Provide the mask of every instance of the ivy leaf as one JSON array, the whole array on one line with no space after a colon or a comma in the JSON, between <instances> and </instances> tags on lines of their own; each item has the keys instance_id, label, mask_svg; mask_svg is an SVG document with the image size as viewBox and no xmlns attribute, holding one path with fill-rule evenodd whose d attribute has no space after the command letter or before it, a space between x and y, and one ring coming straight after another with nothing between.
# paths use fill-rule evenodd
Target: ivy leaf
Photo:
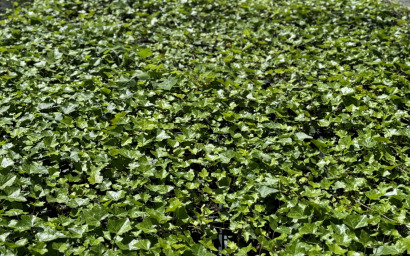
<instances>
[{"instance_id":1,"label":"ivy leaf","mask_svg":"<svg viewBox=\"0 0 410 256\"><path fill-rule=\"evenodd\" d=\"M83 235L86 231L88 226L86 225L82 225L84 226L75 226L67 229L71 232L70 233L72 238L79 238L83 237Z\"/></svg>"},{"instance_id":2,"label":"ivy leaf","mask_svg":"<svg viewBox=\"0 0 410 256\"><path fill-rule=\"evenodd\" d=\"M344 87L341 89L342 95L347 95L352 94L354 93L354 89L348 87Z\"/></svg>"},{"instance_id":3,"label":"ivy leaf","mask_svg":"<svg viewBox=\"0 0 410 256\"><path fill-rule=\"evenodd\" d=\"M12 225L9 224L9 228L10 227L17 229L21 231L29 230L33 227L35 223L37 218L35 216L31 216L23 215L22 217L21 215L21 219L22 220L18 221Z\"/></svg>"},{"instance_id":4,"label":"ivy leaf","mask_svg":"<svg viewBox=\"0 0 410 256\"><path fill-rule=\"evenodd\" d=\"M146 58L152 56L152 52L151 49L147 48L140 48L138 52L138 56L140 56L142 58Z\"/></svg>"},{"instance_id":5,"label":"ivy leaf","mask_svg":"<svg viewBox=\"0 0 410 256\"><path fill-rule=\"evenodd\" d=\"M192 251L193 255L198 256L214 256L216 255L206 250L206 248L202 245L198 244L194 244L196 245L192 246Z\"/></svg>"},{"instance_id":6,"label":"ivy leaf","mask_svg":"<svg viewBox=\"0 0 410 256\"><path fill-rule=\"evenodd\" d=\"M95 184L102 183L103 181L103 176L100 175L101 169L103 167L97 167L91 166L91 170L90 177L88 179L90 183L91 184Z\"/></svg>"},{"instance_id":7,"label":"ivy leaf","mask_svg":"<svg viewBox=\"0 0 410 256\"><path fill-rule=\"evenodd\" d=\"M111 124L114 126L118 124L116 123L122 123L124 119L125 115L126 117L126 112L123 111L123 112L116 114L114 119L111 120Z\"/></svg>"},{"instance_id":8,"label":"ivy leaf","mask_svg":"<svg viewBox=\"0 0 410 256\"><path fill-rule=\"evenodd\" d=\"M124 196L124 192L122 191L107 191L107 198L111 200L116 201L120 200Z\"/></svg>"},{"instance_id":9,"label":"ivy leaf","mask_svg":"<svg viewBox=\"0 0 410 256\"><path fill-rule=\"evenodd\" d=\"M136 77L140 80L147 80L151 77L148 74L140 70L136 70L134 77Z\"/></svg>"},{"instance_id":10,"label":"ivy leaf","mask_svg":"<svg viewBox=\"0 0 410 256\"><path fill-rule=\"evenodd\" d=\"M160 130L162 131L159 131L156 137L157 142L158 141L161 141L171 138L171 136L169 136L164 130Z\"/></svg>"},{"instance_id":11,"label":"ivy leaf","mask_svg":"<svg viewBox=\"0 0 410 256\"><path fill-rule=\"evenodd\" d=\"M262 198L265 198L271 194L276 193L280 192L278 191L280 190L266 186L260 186L262 187L258 188L258 192L259 192Z\"/></svg>"},{"instance_id":12,"label":"ivy leaf","mask_svg":"<svg viewBox=\"0 0 410 256\"><path fill-rule=\"evenodd\" d=\"M395 255L402 254L403 250L399 249L397 246L393 245L389 246L388 245L384 245L382 246L381 246L376 249L375 250L374 255Z\"/></svg>"},{"instance_id":13,"label":"ivy leaf","mask_svg":"<svg viewBox=\"0 0 410 256\"><path fill-rule=\"evenodd\" d=\"M182 202L177 198L171 198L169 204L169 205L166 210L166 212L173 212L177 210L182 204Z\"/></svg>"},{"instance_id":14,"label":"ivy leaf","mask_svg":"<svg viewBox=\"0 0 410 256\"><path fill-rule=\"evenodd\" d=\"M368 226L368 219L366 216L356 215L348 215L343 221L344 223L354 229L358 229L359 228Z\"/></svg>"},{"instance_id":15,"label":"ivy leaf","mask_svg":"<svg viewBox=\"0 0 410 256\"><path fill-rule=\"evenodd\" d=\"M2 168L6 168L14 165L14 161L12 159L5 157L7 158L3 158L0 165Z\"/></svg>"},{"instance_id":16,"label":"ivy leaf","mask_svg":"<svg viewBox=\"0 0 410 256\"><path fill-rule=\"evenodd\" d=\"M178 220L179 221L183 223L187 223L189 220L189 216L187 212L185 207L180 207L175 211L176 217Z\"/></svg>"},{"instance_id":17,"label":"ivy leaf","mask_svg":"<svg viewBox=\"0 0 410 256\"><path fill-rule=\"evenodd\" d=\"M65 238L66 236L65 234L61 232L56 230L49 227L45 227L43 231L37 234L36 235L36 239L40 242L47 242L55 240L59 238Z\"/></svg>"},{"instance_id":18,"label":"ivy leaf","mask_svg":"<svg viewBox=\"0 0 410 256\"><path fill-rule=\"evenodd\" d=\"M164 79L161 83L157 84L157 87L164 90L171 90L173 86L177 84L178 79L175 77L171 76L166 79Z\"/></svg>"},{"instance_id":19,"label":"ivy leaf","mask_svg":"<svg viewBox=\"0 0 410 256\"><path fill-rule=\"evenodd\" d=\"M136 229L137 228L145 233L153 233L157 232L157 229L155 229L155 225L152 222L150 218L144 218L142 222L136 225Z\"/></svg>"},{"instance_id":20,"label":"ivy leaf","mask_svg":"<svg viewBox=\"0 0 410 256\"><path fill-rule=\"evenodd\" d=\"M314 138L302 132L299 132L295 134L298 139L303 141L305 139L312 139Z\"/></svg>"},{"instance_id":21,"label":"ivy leaf","mask_svg":"<svg viewBox=\"0 0 410 256\"><path fill-rule=\"evenodd\" d=\"M3 175L4 174L0 175L0 190L2 190L7 187L12 186L15 181L17 177L16 175L11 174Z\"/></svg>"},{"instance_id":22,"label":"ivy leaf","mask_svg":"<svg viewBox=\"0 0 410 256\"><path fill-rule=\"evenodd\" d=\"M216 247L214 246L211 238L206 238L208 239L199 240L200 243L205 246L205 248L209 249L213 251L217 251Z\"/></svg>"},{"instance_id":23,"label":"ivy leaf","mask_svg":"<svg viewBox=\"0 0 410 256\"><path fill-rule=\"evenodd\" d=\"M304 214L304 210L301 207L297 206L296 206L292 208L291 209L287 215L289 217L293 219L303 219L308 217Z\"/></svg>"},{"instance_id":24,"label":"ivy leaf","mask_svg":"<svg viewBox=\"0 0 410 256\"><path fill-rule=\"evenodd\" d=\"M61 107L61 108L64 114L69 114L75 111L79 105L77 104L71 103L67 103L69 104L64 104L66 105Z\"/></svg>"},{"instance_id":25,"label":"ivy leaf","mask_svg":"<svg viewBox=\"0 0 410 256\"><path fill-rule=\"evenodd\" d=\"M219 156L223 164L224 163L229 163L231 159L235 157L235 152L231 150L227 150L227 151L222 152Z\"/></svg>"},{"instance_id":26,"label":"ivy leaf","mask_svg":"<svg viewBox=\"0 0 410 256\"><path fill-rule=\"evenodd\" d=\"M47 168L40 164L36 163L34 164L32 164L28 166L28 170L30 174L49 174L48 170L47 169Z\"/></svg>"},{"instance_id":27,"label":"ivy leaf","mask_svg":"<svg viewBox=\"0 0 410 256\"><path fill-rule=\"evenodd\" d=\"M99 205L89 209L83 210L83 216L87 224L91 226L97 226L97 227L101 225L101 221L107 218L109 214L105 207Z\"/></svg>"},{"instance_id":28,"label":"ivy leaf","mask_svg":"<svg viewBox=\"0 0 410 256\"><path fill-rule=\"evenodd\" d=\"M130 244L130 249L133 250L150 250L151 246L151 241L147 239L142 239L140 240L133 240Z\"/></svg>"},{"instance_id":29,"label":"ivy leaf","mask_svg":"<svg viewBox=\"0 0 410 256\"><path fill-rule=\"evenodd\" d=\"M117 235L121 235L131 230L132 229L131 224L131 223L128 218L124 218L126 219L115 220L111 220L113 219L108 220L108 229L111 233L115 233Z\"/></svg>"},{"instance_id":30,"label":"ivy leaf","mask_svg":"<svg viewBox=\"0 0 410 256\"><path fill-rule=\"evenodd\" d=\"M6 194L5 196L1 196L0 194L0 199L7 199L5 200L11 201L24 202L28 200L21 194L21 188L17 187L6 187L4 190L4 191Z\"/></svg>"}]
</instances>

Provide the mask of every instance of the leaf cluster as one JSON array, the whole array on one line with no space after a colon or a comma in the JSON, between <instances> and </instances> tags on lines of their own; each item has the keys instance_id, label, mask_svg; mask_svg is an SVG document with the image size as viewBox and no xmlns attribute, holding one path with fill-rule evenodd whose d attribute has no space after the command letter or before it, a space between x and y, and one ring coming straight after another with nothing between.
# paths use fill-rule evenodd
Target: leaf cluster
<instances>
[{"instance_id":1,"label":"leaf cluster","mask_svg":"<svg viewBox=\"0 0 410 256\"><path fill-rule=\"evenodd\" d=\"M410 253L410 167L410 45L409 12L376 0L279 0L275 1L177 0L39 0L8 12L0 23L0 255L218 255L218 230L222 229L228 237L227 247L220 253L230 255L396 255Z\"/></svg>"}]
</instances>

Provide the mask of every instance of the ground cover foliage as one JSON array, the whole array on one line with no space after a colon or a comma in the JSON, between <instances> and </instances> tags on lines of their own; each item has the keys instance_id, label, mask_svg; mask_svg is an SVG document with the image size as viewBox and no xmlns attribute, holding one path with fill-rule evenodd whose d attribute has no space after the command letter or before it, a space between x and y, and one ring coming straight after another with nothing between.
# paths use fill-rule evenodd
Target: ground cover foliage
<instances>
[{"instance_id":1,"label":"ground cover foliage","mask_svg":"<svg viewBox=\"0 0 410 256\"><path fill-rule=\"evenodd\" d=\"M151 0L128 1L124 0L45 0L11 10L0 24L0 255L218 255L217 228L223 228L229 239L223 255L402 255L410 251L409 215L410 201L409 172L410 103L409 12L379 1L361 0L212 1L204 0L163 1Z\"/></svg>"}]
</instances>

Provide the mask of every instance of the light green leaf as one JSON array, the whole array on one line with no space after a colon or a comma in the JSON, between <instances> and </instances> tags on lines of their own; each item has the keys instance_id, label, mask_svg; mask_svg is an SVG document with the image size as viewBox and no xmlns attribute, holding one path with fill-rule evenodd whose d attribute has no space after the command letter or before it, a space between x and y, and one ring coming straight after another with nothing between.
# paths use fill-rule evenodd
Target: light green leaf
<instances>
[{"instance_id":1,"label":"light green leaf","mask_svg":"<svg viewBox=\"0 0 410 256\"><path fill-rule=\"evenodd\" d=\"M113 219L108 220L108 229L111 233L115 233L117 235L121 235L131 230L132 229L130 220L127 218L123 219L117 220L111 220Z\"/></svg>"},{"instance_id":2,"label":"light green leaf","mask_svg":"<svg viewBox=\"0 0 410 256\"><path fill-rule=\"evenodd\" d=\"M7 187L12 186L15 181L17 177L16 175L10 174L5 175L1 174L0 175L0 190L2 190Z\"/></svg>"},{"instance_id":3,"label":"light green leaf","mask_svg":"<svg viewBox=\"0 0 410 256\"><path fill-rule=\"evenodd\" d=\"M101 172L102 167L97 167L91 166L91 170L90 175L88 179L91 184L95 184L102 183L103 181L103 176L100 175L100 170Z\"/></svg>"},{"instance_id":4,"label":"light green leaf","mask_svg":"<svg viewBox=\"0 0 410 256\"><path fill-rule=\"evenodd\" d=\"M148 250L146 251L150 250L151 246L151 241L147 239L143 239L139 240L133 240L129 245L130 250Z\"/></svg>"},{"instance_id":5,"label":"light green leaf","mask_svg":"<svg viewBox=\"0 0 410 256\"><path fill-rule=\"evenodd\" d=\"M260 186L262 187L258 188L258 192L259 192L262 198L266 198L269 195L274 193L278 193L280 191L277 189L266 186Z\"/></svg>"},{"instance_id":6,"label":"light green leaf","mask_svg":"<svg viewBox=\"0 0 410 256\"><path fill-rule=\"evenodd\" d=\"M343 87L341 90L341 92L343 95L347 95L352 94L354 93L354 89L347 87Z\"/></svg>"},{"instance_id":7,"label":"light green leaf","mask_svg":"<svg viewBox=\"0 0 410 256\"><path fill-rule=\"evenodd\" d=\"M52 241L59 238L65 238L66 236L65 234L61 232L46 226L45 228L44 226L44 231L41 232L35 235L36 239L40 242L47 242Z\"/></svg>"},{"instance_id":8,"label":"light green leaf","mask_svg":"<svg viewBox=\"0 0 410 256\"><path fill-rule=\"evenodd\" d=\"M99 205L96 206L90 209L83 210L83 216L87 224L91 226L97 226L97 227L101 225L101 221L107 218L108 216L109 215L107 210L103 206Z\"/></svg>"},{"instance_id":9,"label":"light green leaf","mask_svg":"<svg viewBox=\"0 0 410 256\"><path fill-rule=\"evenodd\" d=\"M152 56L152 52L151 49L147 48L140 48L137 54L142 58L144 58Z\"/></svg>"},{"instance_id":10,"label":"light green leaf","mask_svg":"<svg viewBox=\"0 0 410 256\"><path fill-rule=\"evenodd\" d=\"M173 86L177 84L178 79L175 77L171 76L169 77L162 82L156 85L161 89L166 90L171 90Z\"/></svg>"},{"instance_id":11,"label":"light green leaf","mask_svg":"<svg viewBox=\"0 0 410 256\"><path fill-rule=\"evenodd\" d=\"M348 215L343 221L344 223L354 229L355 229L368 226L368 219L366 216L362 215Z\"/></svg>"},{"instance_id":12,"label":"light green leaf","mask_svg":"<svg viewBox=\"0 0 410 256\"><path fill-rule=\"evenodd\" d=\"M18 229L22 231L31 229L34 225L36 221L36 216L28 215L23 215L22 217L21 215L21 220L16 223L16 224L10 227L17 229Z\"/></svg>"},{"instance_id":13,"label":"light green leaf","mask_svg":"<svg viewBox=\"0 0 410 256\"><path fill-rule=\"evenodd\" d=\"M293 219L303 219L308 217L304 214L304 210L301 207L297 206L296 206L292 208L291 209L287 215L289 217Z\"/></svg>"},{"instance_id":14,"label":"light green leaf","mask_svg":"<svg viewBox=\"0 0 410 256\"><path fill-rule=\"evenodd\" d=\"M381 246L376 249L375 248L374 254L375 256L382 255L397 255L402 253L404 251L397 247L398 246L393 245L387 246L389 245L384 245L382 246Z\"/></svg>"},{"instance_id":15,"label":"light green leaf","mask_svg":"<svg viewBox=\"0 0 410 256\"><path fill-rule=\"evenodd\" d=\"M192 251L193 255L198 256L216 256L216 255L212 253L207 250L206 249L203 245L199 244L194 244L196 245L192 246Z\"/></svg>"},{"instance_id":16,"label":"light green leaf","mask_svg":"<svg viewBox=\"0 0 410 256\"><path fill-rule=\"evenodd\" d=\"M142 222L136 225L136 227L138 230L142 230L145 233L153 233L157 232L157 228L156 230L155 227L157 225L154 225L149 217L145 217Z\"/></svg>"},{"instance_id":17,"label":"light green leaf","mask_svg":"<svg viewBox=\"0 0 410 256\"><path fill-rule=\"evenodd\" d=\"M21 188L17 187L6 187L4 190L4 191L6 194L6 196L0 196L0 199L7 199L5 200L12 201L23 202L27 201L25 197L21 194Z\"/></svg>"},{"instance_id":18,"label":"light green leaf","mask_svg":"<svg viewBox=\"0 0 410 256\"><path fill-rule=\"evenodd\" d=\"M107 198L111 200L117 201L122 198L124 197L124 192L122 191L107 191Z\"/></svg>"},{"instance_id":19,"label":"light green leaf","mask_svg":"<svg viewBox=\"0 0 410 256\"><path fill-rule=\"evenodd\" d=\"M158 141L160 141L171 138L164 130L162 130L157 134L156 139Z\"/></svg>"},{"instance_id":20,"label":"light green leaf","mask_svg":"<svg viewBox=\"0 0 410 256\"><path fill-rule=\"evenodd\" d=\"M77 104L72 103L68 103L61 107L64 114L69 114L75 111L76 109L79 105Z\"/></svg>"},{"instance_id":21,"label":"light green leaf","mask_svg":"<svg viewBox=\"0 0 410 256\"><path fill-rule=\"evenodd\" d=\"M88 226L86 225L82 225L84 226L75 226L71 228L68 228L68 229L70 232L72 238L81 238L86 231Z\"/></svg>"},{"instance_id":22,"label":"light green leaf","mask_svg":"<svg viewBox=\"0 0 410 256\"><path fill-rule=\"evenodd\" d=\"M3 158L0 165L2 168L6 168L10 166L13 166L14 165L14 161L12 159L5 157L7 158Z\"/></svg>"},{"instance_id":23,"label":"light green leaf","mask_svg":"<svg viewBox=\"0 0 410 256\"><path fill-rule=\"evenodd\" d=\"M148 74L140 70L136 70L134 77L136 77L140 80L147 80L151 77Z\"/></svg>"},{"instance_id":24,"label":"light green leaf","mask_svg":"<svg viewBox=\"0 0 410 256\"><path fill-rule=\"evenodd\" d=\"M47 169L47 168L40 164L32 164L28 167L29 169L29 173L32 174L49 174L48 170Z\"/></svg>"},{"instance_id":25,"label":"light green leaf","mask_svg":"<svg viewBox=\"0 0 410 256\"><path fill-rule=\"evenodd\" d=\"M295 134L298 139L303 141L305 139L312 139L314 138L302 132L299 132Z\"/></svg>"},{"instance_id":26,"label":"light green leaf","mask_svg":"<svg viewBox=\"0 0 410 256\"><path fill-rule=\"evenodd\" d=\"M166 212L173 212L177 210L182 204L182 202L177 198L171 198L169 201L169 205L166 210Z\"/></svg>"}]
</instances>

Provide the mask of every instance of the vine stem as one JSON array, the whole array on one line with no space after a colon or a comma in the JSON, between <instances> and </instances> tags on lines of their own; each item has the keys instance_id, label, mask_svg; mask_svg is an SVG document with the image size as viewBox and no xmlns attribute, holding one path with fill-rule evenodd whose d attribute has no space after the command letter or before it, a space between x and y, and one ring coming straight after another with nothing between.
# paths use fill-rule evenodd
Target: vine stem
<instances>
[{"instance_id":1,"label":"vine stem","mask_svg":"<svg viewBox=\"0 0 410 256\"><path fill-rule=\"evenodd\" d=\"M397 221L390 218L383 214L381 214L379 215L390 221L395 223L399 223ZM372 211L373 211L375 210L370 207L356 200L356 202L363 206L364 207Z\"/></svg>"}]
</instances>

